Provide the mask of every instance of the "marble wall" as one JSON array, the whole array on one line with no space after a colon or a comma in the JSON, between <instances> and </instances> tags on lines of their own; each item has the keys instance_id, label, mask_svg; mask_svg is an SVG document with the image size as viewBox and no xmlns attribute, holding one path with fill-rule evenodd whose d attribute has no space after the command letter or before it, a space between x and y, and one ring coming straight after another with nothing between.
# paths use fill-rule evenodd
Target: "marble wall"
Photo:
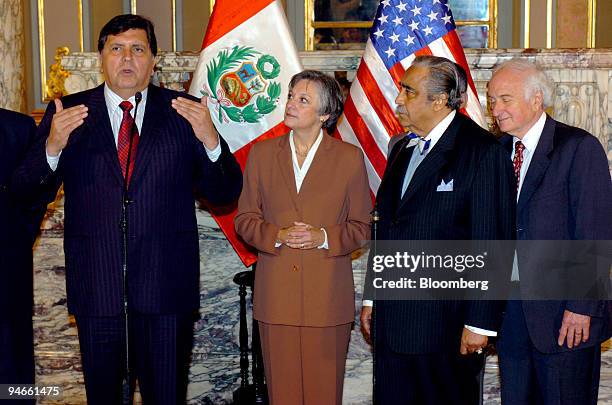
<instances>
[{"instance_id":1,"label":"marble wall","mask_svg":"<svg viewBox=\"0 0 612 405\"><path fill-rule=\"evenodd\" d=\"M238 287L231 282L234 275L245 269L217 226L207 212L196 207L199 227L201 259L201 302L200 317L195 326L195 339L188 394L190 404L231 404L232 392L239 386L238 309ZM67 312L64 279L64 262L62 245L63 215L62 201L60 197L50 208L35 250L35 344L38 384L59 385L65 390L62 400L42 400L41 404L81 404L85 402L76 327ZM557 87L553 114L556 118L584 128L595 134L608 152L608 157L612 162L612 103L607 96L612 83L612 50L588 50L580 51L468 50L467 55L482 102L491 69L497 62L516 56L528 58L543 65L554 80ZM360 336L357 312L356 325L353 330L346 369L344 404L371 404L372 363L370 349ZM63 58L62 64L71 74L65 83L66 90L71 93L95 86L101 81L96 54L73 53ZM166 86L179 89L188 81L197 61L197 53L166 53L161 55L156 80ZM339 51L331 55L319 52L301 54L304 66L327 71L344 70L353 75L359 61L359 54L349 51ZM496 357L488 359L485 380L485 404L499 404L499 384ZM607 346L603 356L600 402L612 404L612 353ZM358 306L361 300L361 274L355 271L356 299ZM360 257L354 267L359 268Z\"/></svg>"},{"instance_id":2,"label":"marble wall","mask_svg":"<svg viewBox=\"0 0 612 405\"><path fill-rule=\"evenodd\" d=\"M23 23L23 14L24 12L22 0L2 0L0 3L0 20L2 23L0 29L0 60L2 60L2 69L0 69L0 107L11 110L25 112L26 105L24 77L25 71L24 61L25 49L24 51L25 43Z\"/></svg>"}]
</instances>

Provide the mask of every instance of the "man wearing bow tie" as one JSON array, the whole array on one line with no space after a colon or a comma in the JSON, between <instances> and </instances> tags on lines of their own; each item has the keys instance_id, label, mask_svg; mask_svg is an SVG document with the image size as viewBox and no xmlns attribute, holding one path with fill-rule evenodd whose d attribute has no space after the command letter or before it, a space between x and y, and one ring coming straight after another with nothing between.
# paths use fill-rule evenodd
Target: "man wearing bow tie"
<instances>
[{"instance_id":1,"label":"man wearing bow tie","mask_svg":"<svg viewBox=\"0 0 612 405\"><path fill-rule=\"evenodd\" d=\"M506 157L513 160L518 192L516 226L519 248L513 266L512 279L520 293L540 288L553 289L554 280L537 286L545 274L556 274L558 279L565 274L558 271L561 252L555 250L553 262L548 260L542 247L526 253L531 246L540 246L537 241L565 240L612 241L612 186L607 158L600 142L584 130L566 125L551 118L545 111L552 101L553 87L546 75L531 62L515 59L496 67L488 87L488 98L492 113L501 131L508 134L500 140L507 148ZM511 300L507 305L497 347L499 352L502 402L509 405L536 404L552 405L567 404L596 404L599 383L601 343L611 336L612 321L609 301L600 298L583 300L559 295L553 300L535 300L530 296L523 301ZM589 278L593 265L580 268L580 277ZM576 254L571 261L579 259Z\"/></svg>"},{"instance_id":2,"label":"man wearing bow tie","mask_svg":"<svg viewBox=\"0 0 612 405\"><path fill-rule=\"evenodd\" d=\"M416 58L401 80L401 91L396 100L399 122L412 134L391 144L386 170L375 200L380 218L377 237L378 241L391 240L499 240L512 239L514 221L512 167L503 149L493 136L459 111L463 103L467 86L466 73L460 66L446 59L432 56L422 56ZM369 301L366 280L366 293L361 315L362 330L369 341L372 332L375 357L375 401L379 404L477 404L479 400L478 376L484 364L483 347L487 344L488 336L494 336L501 320L500 304L484 301Z\"/></svg>"},{"instance_id":3,"label":"man wearing bow tie","mask_svg":"<svg viewBox=\"0 0 612 405\"><path fill-rule=\"evenodd\" d=\"M38 130L38 139L15 176L15 185L25 195L54 197L63 182L65 195L65 219L64 240L68 309L76 317L88 404L120 404L126 373L126 317L128 321L130 377L137 378L144 403L176 404L185 402L194 313L199 307L199 247L194 205L194 190L212 204L226 204L238 199L242 183L241 170L224 140L216 133L205 104L186 95L151 85L157 47L153 25L148 19L135 15L120 15L110 20L101 30L98 46L105 83L93 89L67 96L50 104ZM127 224L125 241L121 228ZM123 270L123 261L127 256L127 270Z\"/></svg>"}]
</instances>

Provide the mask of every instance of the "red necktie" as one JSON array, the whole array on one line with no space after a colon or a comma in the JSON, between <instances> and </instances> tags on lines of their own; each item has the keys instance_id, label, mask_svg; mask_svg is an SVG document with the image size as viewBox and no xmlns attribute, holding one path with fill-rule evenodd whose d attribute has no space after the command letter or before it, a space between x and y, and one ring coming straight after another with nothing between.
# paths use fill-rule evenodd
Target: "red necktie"
<instances>
[{"instance_id":1,"label":"red necktie","mask_svg":"<svg viewBox=\"0 0 612 405\"><path fill-rule=\"evenodd\" d=\"M129 101L124 101L120 103L120 107L123 111L123 116L118 136L117 149L118 147L118 156L123 175L125 178L130 142L130 135L133 128L134 134L132 142L132 152L130 156L130 164L128 176L128 185L133 171L136 154L139 138L138 129L134 127L134 120L130 113L130 112L133 107Z\"/></svg>"},{"instance_id":2,"label":"red necktie","mask_svg":"<svg viewBox=\"0 0 612 405\"><path fill-rule=\"evenodd\" d=\"M514 172L516 179L517 193L519 189L521 168L523 161L523 152L525 148L521 141L517 141L514 146L515 150L513 161Z\"/></svg>"}]
</instances>

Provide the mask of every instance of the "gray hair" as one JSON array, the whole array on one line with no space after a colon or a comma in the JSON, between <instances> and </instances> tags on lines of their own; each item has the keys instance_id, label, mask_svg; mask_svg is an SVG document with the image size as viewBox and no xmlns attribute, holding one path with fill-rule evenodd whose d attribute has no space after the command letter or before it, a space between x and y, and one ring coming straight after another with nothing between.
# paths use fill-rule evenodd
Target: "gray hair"
<instances>
[{"instance_id":1,"label":"gray hair","mask_svg":"<svg viewBox=\"0 0 612 405\"><path fill-rule=\"evenodd\" d=\"M553 91L553 84L546 74L535 64L525 59L514 58L496 65L493 70L493 74L503 69L508 69L517 72L526 74L524 86L525 93L524 96L527 101L534 96L537 92L541 92L542 96L542 110L552 105Z\"/></svg>"},{"instance_id":2,"label":"gray hair","mask_svg":"<svg viewBox=\"0 0 612 405\"><path fill-rule=\"evenodd\" d=\"M322 123L322 128L327 130L329 134L335 130L336 124L343 111L343 96L338 82L333 78L320 71L312 70L305 70L291 77L289 85L290 92L299 81L306 80L315 83L318 89L318 94L320 106L318 114L323 115L329 115L329 118Z\"/></svg>"},{"instance_id":3,"label":"gray hair","mask_svg":"<svg viewBox=\"0 0 612 405\"><path fill-rule=\"evenodd\" d=\"M411 66L427 67L429 70L426 86L427 95L429 100L433 101L436 95L445 94L448 96L446 106L453 110L458 110L466 100L467 80L467 76L465 70L459 65L445 58L441 57L426 55L416 57Z\"/></svg>"}]
</instances>

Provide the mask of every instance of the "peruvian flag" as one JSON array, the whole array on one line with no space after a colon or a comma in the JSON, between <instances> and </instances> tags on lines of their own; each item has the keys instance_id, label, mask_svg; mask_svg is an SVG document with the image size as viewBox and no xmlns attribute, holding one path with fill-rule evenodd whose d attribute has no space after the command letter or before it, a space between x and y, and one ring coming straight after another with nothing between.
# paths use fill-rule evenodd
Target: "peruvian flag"
<instances>
[{"instance_id":1,"label":"peruvian flag","mask_svg":"<svg viewBox=\"0 0 612 405\"><path fill-rule=\"evenodd\" d=\"M296 47L289 29L285 14L279 1L271 0L252 0L246 1L216 0L204 40L200 56L189 91L191 95L198 97L207 96L212 118L219 133L227 142L232 152L244 170L249 150L255 142L285 134L289 129L283 124L284 108L287 97L287 87L291 77L302 70ZM235 232L233 223L236 207L222 212L213 209L211 213L246 267L256 262L256 251L241 240Z\"/></svg>"}]
</instances>

